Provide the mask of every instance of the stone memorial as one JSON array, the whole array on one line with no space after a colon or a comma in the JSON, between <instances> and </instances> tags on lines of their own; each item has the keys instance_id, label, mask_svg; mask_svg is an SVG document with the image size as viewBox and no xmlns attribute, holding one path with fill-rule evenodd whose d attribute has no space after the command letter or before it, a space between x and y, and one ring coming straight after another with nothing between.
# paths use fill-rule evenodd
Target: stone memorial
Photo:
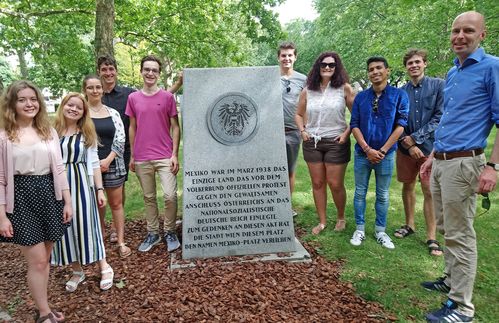
<instances>
[{"instance_id":1,"label":"stone memorial","mask_svg":"<svg viewBox=\"0 0 499 323\"><path fill-rule=\"evenodd\" d=\"M286 252L292 252L296 250L288 180L282 108L280 76L278 67L243 67L237 68L184 69L184 93L182 103L183 151L183 218L182 251L184 259Z\"/></svg>"}]
</instances>

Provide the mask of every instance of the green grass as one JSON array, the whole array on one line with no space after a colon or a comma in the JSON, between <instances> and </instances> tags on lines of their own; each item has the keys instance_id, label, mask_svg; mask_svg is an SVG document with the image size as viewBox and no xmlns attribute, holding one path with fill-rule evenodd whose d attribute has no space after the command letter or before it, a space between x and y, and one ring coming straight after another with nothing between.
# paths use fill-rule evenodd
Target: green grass
<instances>
[{"instance_id":1,"label":"green grass","mask_svg":"<svg viewBox=\"0 0 499 323\"><path fill-rule=\"evenodd\" d=\"M370 184L370 191L367 198L366 231L367 238L360 248L349 245L349 240L355 228L352 202L354 190L353 159L348 166L345 182L348 196L346 209L347 229L340 234L333 231L336 214L330 193L328 197L328 227L317 237L309 234L303 238L309 241L314 240L320 243L320 254L331 260L341 259L345 263L340 279L354 283L357 293L366 299L379 302L389 311L397 315L400 321L422 321L426 312L440 307L445 298L443 294L426 292L418 284L424 280L431 280L441 275L443 270L443 257L430 257L425 244L425 229L422 208L422 194L417 186L416 227L416 234L404 239L393 239L397 249L391 251L383 248L375 242L373 235L374 221L374 174ZM492 205L490 211L475 220L475 227L478 238L478 272L475 284L473 301L476 307L475 322L495 322L499 316L497 301L499 297L498 258L497 247L497 216L499 212L499 193L496 191L490 194ZM293 205L300 215L295 218L295 223L309 232L318 222L314 206L308 169L300 154L297 170L297 178L295 192L293 196ZM387 231L393 238L393 231L405 222L401 196L401 185L397 182L394 174L390 190L390 204ZM143 206L141 190L135 175L131 173L127 188L126 214L128 219L142 218ZM181 205L182 179L179 171L179 214L181 214ZM495 135L495 128L489 138L488 157ZM158 201L162 206L160 186L158 184ZM443 237L438 236L439 241L443 242Z\"/></svg>"}]
</instances>

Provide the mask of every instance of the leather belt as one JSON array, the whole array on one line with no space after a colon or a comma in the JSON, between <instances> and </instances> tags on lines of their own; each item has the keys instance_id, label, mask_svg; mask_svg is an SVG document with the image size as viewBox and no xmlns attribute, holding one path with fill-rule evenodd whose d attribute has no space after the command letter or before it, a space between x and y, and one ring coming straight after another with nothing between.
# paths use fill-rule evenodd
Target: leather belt
<instances>
[{"instance_id":1,"label":"leather belt","mask_svg":"<svg viewBox=\"0 0 499 323\"><path fill-rule=\"evenodd\" d=\"M465 151L459 151L455 152L443 153L435 152L434 155L435 158L441 160L448 160L456 158L465 157L474 157L484 153L484 151L481 147L477 149Z\"/></svg>"}]
</instances>

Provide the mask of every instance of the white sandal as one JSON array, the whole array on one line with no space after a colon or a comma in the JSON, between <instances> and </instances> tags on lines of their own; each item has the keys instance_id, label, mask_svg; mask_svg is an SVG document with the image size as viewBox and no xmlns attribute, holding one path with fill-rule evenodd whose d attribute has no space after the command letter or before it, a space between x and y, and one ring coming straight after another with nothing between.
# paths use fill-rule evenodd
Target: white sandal
<instances>
[{"instance_id":1,"label":"white sandal","mask_svg":"<svg viewBox=\"0 0 499 323\"><path fill-rule=\"evenodd\" d=\"M319 223L317 226L312 229L312 234L317 235L321 233L326 227L326 224Z\"/></svg>"},{"instance_id":2,"label":"white sandal","mask_svg":"<svg viewBox=\"0 0 499 323\"><path fill-rule=\"evenodd\" d=\"M101 279L100 284L100 289L104 291L108 290L113 286L114 276L114 272L111 266L108 266L107 268L101 271L101 277L102 277L106 274L111 274L111 277L106 279Z\"/></svg>"},{"instance_id":3,"label":"white sandal","mask_svg":"<svg viewBox=\"0 0 499 323\"><path fill-rule=\"evenodd\" d=\"M71 292L77 291L76 290L79 284L85 280L85 273L82 271L73 271L72 275L69 281L67 282L66 283L66 291ZM78 281L75 281L71 279L75 276L79 277Z\"/></svg>"}]
</instances>

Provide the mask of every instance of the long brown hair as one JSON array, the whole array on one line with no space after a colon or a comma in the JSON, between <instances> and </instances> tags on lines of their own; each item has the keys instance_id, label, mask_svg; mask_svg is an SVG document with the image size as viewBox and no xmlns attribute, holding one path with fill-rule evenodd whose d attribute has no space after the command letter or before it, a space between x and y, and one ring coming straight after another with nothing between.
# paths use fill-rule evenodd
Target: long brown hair
<instances>
[{"instance_id":1,"label":"long brown hair","mask_svg":"<svg viewBox=\"0 0 499 323\"><path fill-rule=\"evenodd\" d=\"M347 72L344 67L341 60L340 56L335 52L323 52L316 60L313 66L308 75L307 80L307 85L308 89L315 91L319 91L320 89L321 78L320 71L320 63L327 57L331 57L335 60L336 64L335 70L330 83L330 86L334 88L338 88L345 84L349 82L349 78Z\"/></svg>"},{"instance_id":2,"label":"long brown hair","mask_svg":"<svg viewBox=\"0 0 499 323\"><path fill-rule=\"evenodd\" d=\"M96 146L98 143L98 136L97 136L94 124L90 117L88 103L82 94L75 92L70 92L63 98L59 107L57 111L56 116L54 123L54 126L59 136L62 137L67 129L67 125L63 110L64 107L68 102L71 98L75 97L79 99L83 102L83 114L81 118L77 121L77 125L82 134L83 134L85 146L86 147Z\"/></svg>"},{"instance_id":3,"label":"long brown hair","mask_svg":"<svg viewBox=\"0 0 499 323\"><path fill-rule=\"evenodd\" d=\"M19 127L16 120L16 106L18 98L18 92L27 88L31 89L35 92L39 106L39 110L33 120L33 126L42 140L48 140L52 139L51 126L47 113L46 105L40 90L32 83L26 80L19 80L13 82L4 93L0 104L1 118L0 120L3 130L4 128L10 141L18 141L18 135Z\"/></svg>"}]
</instances>

